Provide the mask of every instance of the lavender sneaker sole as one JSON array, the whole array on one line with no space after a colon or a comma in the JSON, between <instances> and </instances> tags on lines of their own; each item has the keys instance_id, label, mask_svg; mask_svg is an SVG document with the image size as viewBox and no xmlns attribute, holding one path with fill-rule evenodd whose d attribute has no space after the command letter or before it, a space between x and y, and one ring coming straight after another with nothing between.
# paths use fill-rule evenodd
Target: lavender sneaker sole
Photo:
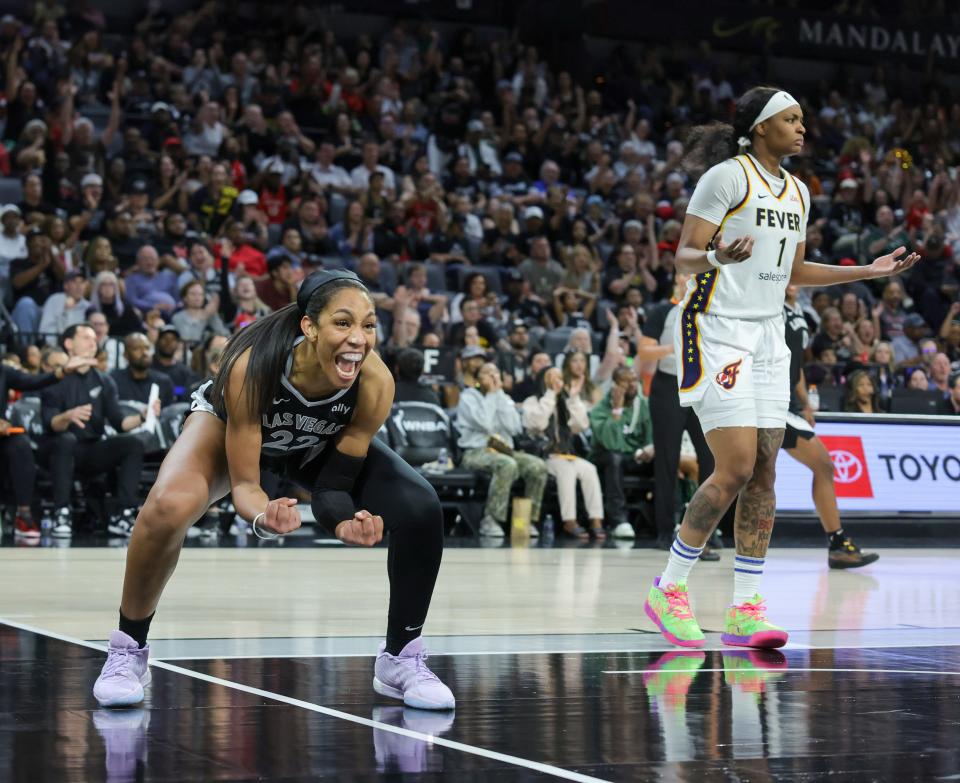
<instances>
[{"instance_id":1,"label":"lavender sneaker sole","mask_svg":"<svg viewBox=\"0 0 960 783\"><path fill-rule=\"evenodd\" d=\"M139 688L132 690L129 694L109 695L111 694L98 693L99 680L95 684L93 690L94 697L102 707L121 707L132 706L141 703L145 697L144 689L149 686L152 680L151 670L148 667L145 672L139 679Z\"/></svg>"},{"instance_id":2,"label":"lavender sneaker sole","mask_svg":"<svg viewBox=\"0 0 960 783\"><path fill-rule=\"evenodd\" d=\"M373 680L373 688L379 695L401 700L406 705L414 708L436 710L446 710L455 708L455 700L451 699L440 702L427 701L412 694L405 694L400 690L386 684L381 681L375 676Z\"/></svg>"},{"instance_id":3,"label":"lavender sneaker sole","mask_svg":"<svg viewBox=\"0 0 960 783\"><path fill-rule=\"evenodd\" d=\"M765 649L779 648L785 645L788 639L788 633L784 631L761 631L748 636L724 633L721 637L722 643L729 645Z\"/></svg>"}]
</instances>

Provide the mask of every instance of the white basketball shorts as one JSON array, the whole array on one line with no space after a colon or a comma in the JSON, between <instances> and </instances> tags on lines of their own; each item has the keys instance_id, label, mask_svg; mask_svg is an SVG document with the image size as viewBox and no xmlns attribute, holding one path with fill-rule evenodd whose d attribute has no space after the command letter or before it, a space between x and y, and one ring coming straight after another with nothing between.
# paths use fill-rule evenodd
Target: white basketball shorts
<instances>
[{"instance_id":1,"label":"white basketball shorts","mask_svg":"<svg viewBox=\"0 0 960 783\"><path fill-rule=\"evenodd\" d=\"M747 320L715 316L686 308L678 319L674 345L676 354L680 358L678 378L681 405L693 408L705 432L722 427L784 428L789 404L790 352L785 341L783 315L763 320Z\"/></svg>"}]
</instances>

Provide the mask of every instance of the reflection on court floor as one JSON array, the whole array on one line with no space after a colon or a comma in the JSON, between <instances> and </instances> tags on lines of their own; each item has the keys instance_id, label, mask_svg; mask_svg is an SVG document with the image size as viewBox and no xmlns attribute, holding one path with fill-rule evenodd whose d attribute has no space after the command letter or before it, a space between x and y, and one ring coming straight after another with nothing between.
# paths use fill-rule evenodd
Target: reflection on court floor
<instances>
[{"instance_id":1,"label":"reflection on court floor","mask_svg":"<svg viewBox=\"0 0 960 783\"><path fill-rule=\"evenodd\" d=\"M373 654L382 622L382 553L304 549L291 552L187 551L155 626L153 683L142 708L99 710L90 693L113 615L117 553L101 548L46 553L0 550L0 779L13 781L178 780L408 780L809 780L838 776L853 780L938 780L960 773L960 595L950 551L886 550L870 573L830 573L819 550L774 550L765 586L772 614L791 631L791 643L779 653L723 648L716 632L730 585L729 562L697 569L691 588L707 638L705 650L683 650L666 644L641 617L639 596L661 554L648 551L449 550L429 625L430 665L458 696L456 712L424 712L381 698L371 688ZM28 558L36 593L12 605L8 587L24 575ZM348 612L320 588L350 578L353 603ZM265 603L256 590L272 581L274 591ZM74 589L52 597L69 580Z\"/></svg>"}]
</instances>

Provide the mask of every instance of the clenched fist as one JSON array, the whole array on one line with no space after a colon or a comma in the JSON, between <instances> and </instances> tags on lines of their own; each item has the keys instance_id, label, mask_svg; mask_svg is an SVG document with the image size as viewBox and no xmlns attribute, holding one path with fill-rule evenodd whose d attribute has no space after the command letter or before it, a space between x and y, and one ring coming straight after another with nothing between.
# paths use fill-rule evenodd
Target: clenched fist
<instances>
[{"instance_id":1,"label":"clenched fist","mask_svg":"<svg viewBox=\"0 0 960 783\"><path fill-rule=\"evenodd\" d=\"M301 527L301 518L296 499L284 497L269 501L266 508L262 526L268 531L283 535Z\"/></svg>"},{"instance_id":2,"label":"clenched fist","mask_svg":"<svg viewBox=\"0 0 960 783\"><path fill-rule=\"evenodd\" d=\"M334 530L337 538L346 544L371 547L383 539L383 517L371 515L368 511L362 510L355 513L353 518L339 523Z\"/></svg>"}]
</instances>

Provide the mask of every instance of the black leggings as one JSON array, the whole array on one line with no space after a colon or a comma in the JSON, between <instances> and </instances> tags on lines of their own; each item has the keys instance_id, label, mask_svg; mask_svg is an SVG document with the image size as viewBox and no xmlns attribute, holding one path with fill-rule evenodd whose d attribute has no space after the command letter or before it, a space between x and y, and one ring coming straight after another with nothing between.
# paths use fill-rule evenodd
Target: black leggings
<instances>
[{"instance_id":1,"label":"black leggings","mask_svg":"<svg viewBox=\"0 0 960 783\"><path fill-rule=\"evenodd\" d=\"M385 531L389 532L387 568L390 586L390 598L388 614L388 638L413 638L420 633L412 633L424 624L441 562L444 536L442 510L436 491L420 474L381 441L374 439L371 443L360 474L351 495L357 510L366 510L383 518ZM287 475L291 480L309 490L316 488L316 466L308 463L303 470L287 468Z\"/></svg>"},{"instance_id":2,"label":"black leggings","mask_svg":"<svg viewBox=\"0 0 960 783\"><path fill-rule=\"evenodd\" d=\"M122 509L138 507L139 485L144 449L143 442L134 434L125 433L94 441L81 441L72 432L62 432L46 438L41 449L49 464L53 486L53 500L56 507L69 506L72 484L75 476L88 477L116 471L116 499Z\"/></svg>"},{"instance_id":3,"label":"black leggings","mask_svg":"<svg viewBox=\"0 0 960 783\"><path fill-rule=\"evenodd\" d=\"M675 521L676 496L682 435L685 429L690 436L697 455L699 472L699 484L703 484L715 469L714 457L707 444L699 421L692 407L681 407L676 376L658 371L652 379L649 400L651 417L653 424L653 441L655 450L654 469L655 488L654 503L657 534L661 540L672 539ZM736 503L732 503L721 519L720 526L732 531L732 520Z\"/></svg>"},{"instance_id":4,"label":"black leggings","mask_svg":"<svg viewBox=\"0 0 960 783\"><path fill-rule=\"evenodd\" d=\"M11 492L17 507L24 507L32 505L36 474L36 464L30 442L25 434L16 434L0 437L0 463L3 467L8 477Z\"/></svg>"}]
</instances>

